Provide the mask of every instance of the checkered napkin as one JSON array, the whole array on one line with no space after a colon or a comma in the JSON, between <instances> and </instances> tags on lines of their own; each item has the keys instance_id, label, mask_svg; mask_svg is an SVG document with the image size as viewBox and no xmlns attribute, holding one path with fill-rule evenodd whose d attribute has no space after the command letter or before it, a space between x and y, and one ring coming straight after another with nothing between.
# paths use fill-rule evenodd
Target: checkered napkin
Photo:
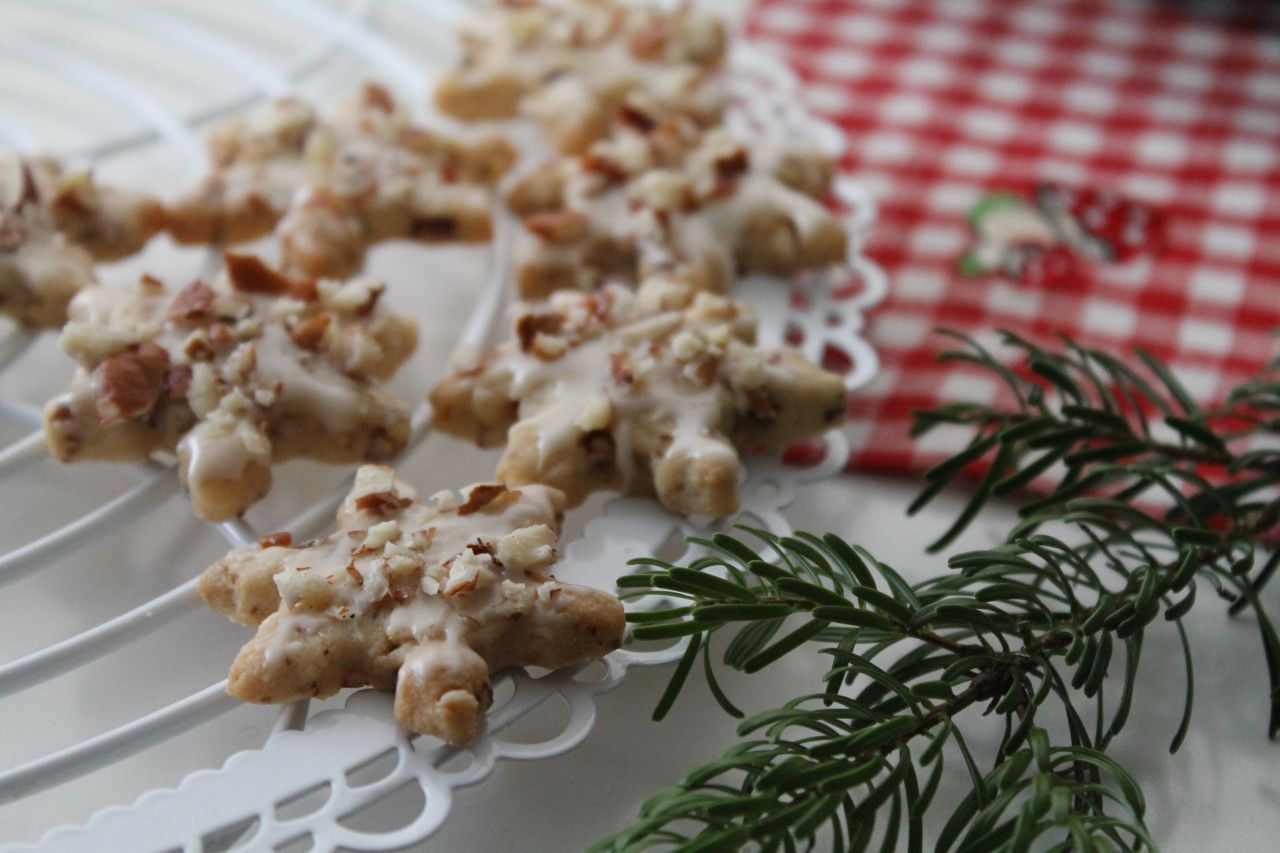
<instances>
[{"instance_id":1,"label":"checkered napkin","mask_svg":"<svg viewBox=\"0 0 1280 853\"><path fill-rule=\"evenodd\" d=\"M1120 355L1140 345L1171 365L1193 395L1207 404L1266 362L1275 349L1269 331L1280 327L1280 29L1220 17L1233 11L1267 18L1280 4L1207 4L1220 18L1194 17L1177 4L1148 0L759 0L746 19L748 35L792 64L806 82L812 108L836 122L849 136L848 170L875 193L880 210L866 253L889 272L892 295L871 315L869 333L884 362L876 382L853 403L854 466L876 469L916 469L936 461L957 437L909 439L910 411L957 399L994 400L1001 391L996 382L960 363L936 364L935 354L957 343L934 332L940 326L964 332L995 348L1000 327L1052 346L1056 330ZM1077 198L1122 198L1161 219L1162 238L1138 252L1080 259L1068 283L1034 275L962 275L960 261L977 241L970 217L982 201L1003 192L1030 203L1046 181Z\"/></svg>"}]
</instances>

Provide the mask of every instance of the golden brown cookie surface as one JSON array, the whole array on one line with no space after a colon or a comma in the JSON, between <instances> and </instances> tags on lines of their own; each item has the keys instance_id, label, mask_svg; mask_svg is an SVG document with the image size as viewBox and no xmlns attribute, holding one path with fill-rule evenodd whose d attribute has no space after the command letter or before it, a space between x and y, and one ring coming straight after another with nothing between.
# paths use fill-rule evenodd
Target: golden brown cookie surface
<instances>
[{"instance_id":1,"label":"golden brown cookie surface","mask_svg":"<svg viewBox=\"0 0 1280 853\"><path fill-rule=\"evenodd\" d=\"M232 665L228 692L254 703L329 696L340 688L367 685L396 690L395 714L406 727L462 746L475 739L482 715L492 701L488 674L509 665L560 668L601 656L620 646L624 619L620 603L612 596L590 588L560 583L551 577L562 497L555 489L534 485L515 491L495 484L479 484L424 501L388 468L369 465L358 470L355 485L337 514L337 531L322 539L293 546L286 536L271 537L255 548L237 549L204 572L198 587L209 607L260 630Z\"/></svg>"}]
</instances>

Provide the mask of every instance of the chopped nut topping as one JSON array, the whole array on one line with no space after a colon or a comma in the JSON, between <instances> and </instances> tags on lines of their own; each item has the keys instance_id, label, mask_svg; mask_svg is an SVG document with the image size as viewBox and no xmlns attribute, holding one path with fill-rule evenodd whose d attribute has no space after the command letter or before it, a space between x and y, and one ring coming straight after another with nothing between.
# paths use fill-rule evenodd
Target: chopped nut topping
<instances>
[{"instance_id":1,"label":"chopped nut topping","mask_svg":"<svg viewBox=\"0 0 1280 853\"><path fill-rule=\"evenodd\" d=\"M653 19L646 27L632 32L629 36L627 45L632 55L641 60L650 61L658 59L670 41L672 35L670 25L665 21L658 19Z\"/></svg>"},{"instance_id":2,"label":"chopped nut topping","mask_svg":"<svg viewBox=\"0 0 1280 853\"><path fill-rule=\"evenodd\" d=\"M226 252L224 259L231 283L236 289L246 293L281 295L290 293L292 289L290 280L267 265L257 256Z\"/></svg>"},{"instance_id":3,"label":"chopped nut topping","mask_svg":"<svg viewBox=\"0 0 1280 853\"><path fill-rule=\"evenodd\" d=\"M392 519L375 525L369 528L364 543L364 547L377 551L390 542L400 537L400 529L398 523Z\"/></svg>"},{"instance_id":4,"label":"chopped nut topping","mask_svg":"<svg viewBox=\"0 0 1280 853\"><path fill-rule=\"evenodd\" d=\"M635 129L643 133L647 133L657 127L657 122L653 117L642 111L629 102L624 102L618 109L618 120L621 125Z\"/></svg>"},{"instance_id":5,"label":"chopped nut topping","mask_svg":"<svg viewBox=\"0 0 1280 853\"><path fill-rule=\"evenodd\" d=\"M292 534L286 531L270 534L260 538L257 543L260 548L278 547L289 547L292 543Z\"/></svg>"},{"instance_id":6,"label":"chopped nut topping","mask_svg":"<svg viewBox=\"0 0 1280 853\"><path fill-rule=\"evenodd\" d=\"M628 385L635 381L636 371L633 357L629 351L623 350L611 353L611 374L614 380L620 384Z\"/></svg>"},{"instance_id":7,"label":"chopped nut topping","mask_svg":"<svg viewBox=\"0 0 1280 853\"><path fill-rule=\"evenodd\" d=\"M171 304L168 313L169 318L176 321L200 321L208 318L215 301L216 295L213 289L199 281L195 281L177 295Z\"/></svg>"},{"instance_id":8,"label":"chopped nut topping","mask_svg":"<svg viewBox=\"0 0 1280 853\"><path fill-rule=\"evenodd\" d=\"M459 516L464 516L480 511L497 499L508 492L508 488L501 484L478 484L471 489L464 504L460 505L457 510Z\"/></svg>"},{"instance_id":9,"label":"chopped nut topping","mask_svg":"<svg viewBox=\"0 0 1280 853\"><path fill-rule=\"evenodd\" d=\"M599 393L590 398L580 411L574 425L585 432L607 428L613 419L613 405L609 397L603 393Z\"/></svg>"},{"instance_id":10,"label":"chopped nut topping","mask_svg":"<svg viewBox=\"0 0 1280 853\"><path fill-rule=\"evenodd\" d=\"M361 91L362 99L364 103L389 113L395 111L395 102L389 91L385 87L375 83L365 83Z\"/></svg>"},{"instance_id":11,"label":"chopped nut topping","mask_svg":"<svg viewBox=\"0 0 1280 853\"><path fill-rule=\"evenodd\" d=\"M530 231L551 243L564 243L576 241L586 234L589 226L585 216L577 211L569 209L560 210L542 211L537 212L525 219L525 225Z\"/></svg>"},{"instance_id":12,"label":"chopped nut topping","mask_svg":"<svg viewBox=\"0 0 1280 853\"><path fill-rule=\"evenodd\" d=\"M767 422L777 420L779 412L774 401L764 388L757 387L744 390L750 407L748 414L753 418L759 421Z\"/></svg>"},{"instance_id":13,"label":"chopped nut topping","mask_svg":"<svg viewBox=\"0 0 1280 853\"><path fill-rule=\"evenodd\" d=\"M290 336L294 342L305 349L313 350L318 349L333 319L328 313L315 315L300 323L292 329Z\"/></svg>"},{"instance_id":14,"label":"chopped nut topping","mask_svg":"<svg viewBox=\"0 0 1280 853\"><path fill-rule=\"evenodd\" d=\"M549 335L557 335L563 327L563 317L555 313L545 313L541 314L525 314L517 320L516 330L521 349L528 353L533 347L536 336L540 334Z\"/></svg>"},{"instance_id":15,"label":"chopped nut topping","mask_svg":"<svg viewBox=\"0 0 1280 853\"><path fill-rule=\"evenodd\" d=\"M717 172L720 177L727 180L735 178L744 173L748 170L750 163L748 151L745 147L738 147L732 152L717 158L714 163Z\"/></svg>"},{"instance_id":16,"label":"chopped nut topping","mask_svg":"<svg viewBox=\"0 0 1280 853\"><path fill-rule=\"evenodd\" d=\"M94 404L99 423L103 426L114 424L151 409L158 399L160 393L134 354L122 354L107 357L94 369Z\"/></svg>"}]
</instances>

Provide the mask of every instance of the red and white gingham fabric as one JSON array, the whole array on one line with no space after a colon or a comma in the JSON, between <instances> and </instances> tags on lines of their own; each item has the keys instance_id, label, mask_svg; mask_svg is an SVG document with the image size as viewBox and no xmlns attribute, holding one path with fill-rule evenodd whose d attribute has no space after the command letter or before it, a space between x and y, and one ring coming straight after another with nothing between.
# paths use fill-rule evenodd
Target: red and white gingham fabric
<instances>
[{"instance_id":1,"label":"red and white gingham fabric","mask_svg":"<svg viewBox=\"0 0 1280 853\"><path fill-rule=\"evenodd\" d=\"M870 317L870 335L883 359L882 373L852 406L855 467L902 470L930 465L947 446L908 439L909 411L954 399L994 399L997 383L959 364L937 365L934 355L956 343L933 332L939 326L963 331L994 347L998 327L1050 344L1057 329L1091 346L1122 354L1140 345L1173 366L1193 395L1208 403L1265 363L1275 348L1269 333L1280 321L1280 30L1194 17L1172 2L1099 0L759 0L746 19L748 35L792 64L806 82L813 109L833 119L849 136L848 170L872 189L881 207L866 252L889 273L892 294ZM964 278L956 264L972 240L966 214L984 196L1001 189L1024 193L1045 179L1071 188L1115 190L1166 214L1166 245L1160 252L1120 264L1097 264L1092 280L1076 289L1028 288L1006 280ZM1268 2L1234 7L1261 19L1279 11ZM1222 13L1226 0L1207 5Z\"/></svg>"}]
</instances>

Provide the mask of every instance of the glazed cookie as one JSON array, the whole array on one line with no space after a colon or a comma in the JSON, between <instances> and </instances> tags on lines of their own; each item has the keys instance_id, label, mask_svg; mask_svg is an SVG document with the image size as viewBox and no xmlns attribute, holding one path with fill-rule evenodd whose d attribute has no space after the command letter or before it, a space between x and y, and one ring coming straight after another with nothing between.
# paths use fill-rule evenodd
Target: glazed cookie
<instances>
[{"instance_id":1,"label":"glazed cookie","mask_svg":"<svg viewBox=\"0 0 1280 853\"><path fill-rule=\"evenodd\" d=\"M151 197L96 184L88 170L64 170L59 162L49 157L0 156L0 310L28 328L55 328L65 321L67 303L78 291L95 281L94 262L116 260L138 251L161 228L163 217L161 205Z\"/></svg>"},{"instance_id":2,"label":"glazed cookie","mask_svg":"<svg viewBox=\"0 0 1280 853\"><path fill-rule=\"evenodd\" d=\"M848 395L841 378L809 363L798 351L754 347L755 320L747 305L660 279L650 279L636 293L612 284L593 294L560 291L548 303L517 306L515 339L483 353L464 354L456 360L452 372L430 392L435 424L447 432L489 446L507 443L496 477L513 488L543 482L565 491L570 506L580 504L591 491L606 489L655 494L672 511L706 515L729 515L737 510L738 453L734 446L779 446L829 429L843 420Z\"/></svg>"},{"instance_id":3,"label":"glazed cookie","mask_svg":"<svg viewBox=\"0 0 1280 853\"><path fill-rule=\"evenodd\" d=\"M721 129L704 132L684 121L653 121L646 113L627 111L627 121L611 138L595 143L585 155L544 163L516 183L508 194L509 207L525 220L526 240L517 263L518 282L524 298L543 298L558 289L590 290L615 275L632 281L658 272L700 289L724 292L740 273L759 272L787 275L844 261L847 237L838 220L820 201L829 191L834 169L829 158L805 142L744 144Z\"/></svg>"},{"instance_id":4,"label":"glazed cookie","mask_svg":"<svg viewBox=\"0 0 1280 853\"><path fill-rule=\"evenodd\" d=\"M368 246L387 239L410 239L425 242L481 242L491 238L491 187L513 164L517 153L509 142L495 135L464 141L447 138L412 125L406 110L381 87L369 84L339 105L333 116L308 139L305 157L307 191L299 197L278 226L286 270L306 275L347 276L360 270Z\"/></svg>"},{"instance_id":5,"label":"glazed cookie","mask_svg":"<svg viewBox=\"0 0 1280 853\"><path fill-rule=\"evenodd\" d=\"M405 445L410 431L407 409L380 386L416 347L416 326L378 304L384 285L363 277L346 282L286 279L254 257L227 254L227 271L211 286L197 281L176 294L148 276L136 288L98 287L84 291L72 301L59 344L81 365L70 389L45 406L45 432L52 454L59 460L137 461L155 454L176 453L179 475L198 516L215 522L235 518L268 492L272 463L298 457L336 463L389 459Z\"/></svg>"},{"instance_id":6,"label":"glazed cookie","mask_svg":"<svg viewBox=\"0 0 1280 853\"><path fill-rule=\"evenodd\" d=\"M304 182L303 156L308 139L320 123L314 108L299 98L287 97L276 99L244 113L232 115L212 127L206 142L211 165L210 172L196 189L167 207L167 228L176 241L184 244L232 244L269 235Z\"/></svg>"},{"instance_id":7,"label":"glazed cookie","mask_svg":"<svg viewBox=\"0 0 1280 853\"><path fill-rule=\"evenodd\" d=\"M169 228L179 243L231 243L262 236L275 228L282 242L285 271L292 274L344 278L359 272L369 244L399 237L427 242L487 240L491 234L490 207L491 187L514 163L516 150L505 140L491 134L468 139L451 139L412 124L407 110L380 85L366 84L321 121L310 107L295 99L282 99L220 125L210 136L210 152L216 166L196 192L169 207Z\"/></svg>"},{"instance_id":8,"label":"glazed cookie","mask_svg":"<svg viewBox=\"0 0 1280 853\"><path fill-rule=\"evenodd\" d=\"M462 23L463 58L459 67L444 74L436 90L437 105L448 114L467 120L512 118L524 113L539 123L558 152L579 153L608 133L619 107L633 98L642 99L667 115L682 115L708 127L722 119L726 97L718 73L726 52L726 37L722 23L694 13L686 3L672 9L606 0L507 0L489 4Z\"/></svg>"},{"instance_id":9,"label":"glazed cookie","mask_svg":"<svg viewBox=\"0 0 1280 853\"><path fill-rule=\"evenodd\" d=\"M547 571L554 562L562 497L555 489L535 485L516 490L493 484L472 485L457 496L447 490L424 502L387 467L367 465L358 470L354 487L338 511L336 533L292 547L288 533L265 538L257 548L236 549L204 572L197 587L208 606L243 624L259 626L257 635L240 652L231 669L227 692L252 703L330 696L343 687L370 686L395 690L395 716L406 728L462 746L473 741L492 698L490 673L511 665L554 669L598 658L620 646L625 618L617 598L595 589L557 582Z\"/></svg>"}]
</instances>

